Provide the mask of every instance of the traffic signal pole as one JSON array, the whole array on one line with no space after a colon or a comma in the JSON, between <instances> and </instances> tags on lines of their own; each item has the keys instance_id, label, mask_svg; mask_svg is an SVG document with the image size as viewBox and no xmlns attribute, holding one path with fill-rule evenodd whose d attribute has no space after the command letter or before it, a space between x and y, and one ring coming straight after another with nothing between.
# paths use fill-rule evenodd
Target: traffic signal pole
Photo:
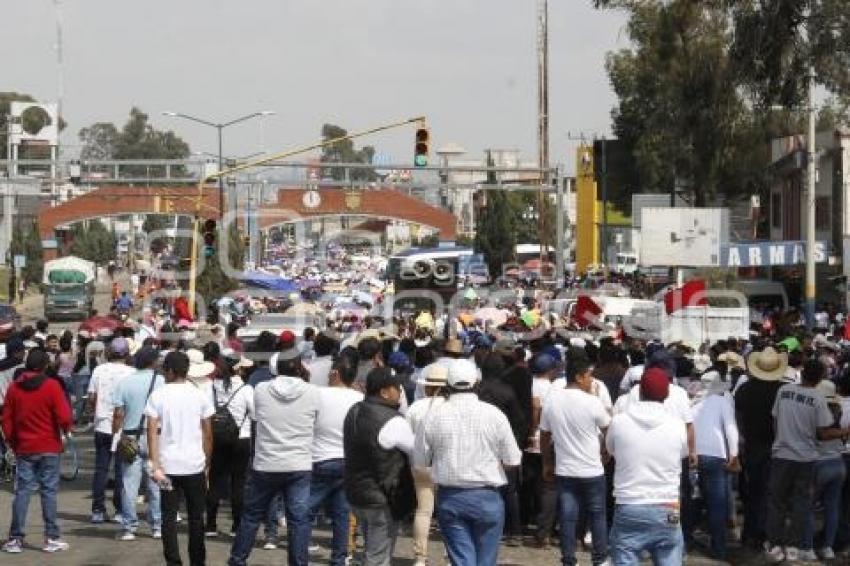
<instances>
[{"instance_id":1,"label":"traffic signal pole","mask_svg":"<svg viewBox=\"0 0 850 566\"><path fill-rule=\"evenodd\" d=\"M195 204L195 216L193 224L189 278L189 291L188 304L190 313L194 314L195 304L198 253L199 249L198 236L200 225L205 183L209 181L218 179L220 182L225 176L260 166L282 159L338 143L343 141L355 139L415 123L425 123L425 116L420 116L345 135L321 142L266 156L260 159L250 161L225 169L220 169L216 173L204 176L198 181L198 192ZM224 209L220 210L220 216L224 219ZM224 228L223 222L220 230Z\"/></svg>"}]
</instances>

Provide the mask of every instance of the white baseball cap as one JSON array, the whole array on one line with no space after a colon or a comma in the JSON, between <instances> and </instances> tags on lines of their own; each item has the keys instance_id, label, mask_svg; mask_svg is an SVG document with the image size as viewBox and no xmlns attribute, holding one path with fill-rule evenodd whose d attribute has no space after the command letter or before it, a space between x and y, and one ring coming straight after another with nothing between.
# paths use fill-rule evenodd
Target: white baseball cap
<instances>
[{"instance_id":1,"label":"white baseball cap","mask_svg":"<svg viewBox=\"0 0 850 566\"><path fill-rule=\"evenodd\" d=\"M452 361L449 367L448 383L449 387L458 390L468 390L472 389L478 380L478 372L476 366L472 361L465 359L457 359Z\"/></svg>"}]
</instances>

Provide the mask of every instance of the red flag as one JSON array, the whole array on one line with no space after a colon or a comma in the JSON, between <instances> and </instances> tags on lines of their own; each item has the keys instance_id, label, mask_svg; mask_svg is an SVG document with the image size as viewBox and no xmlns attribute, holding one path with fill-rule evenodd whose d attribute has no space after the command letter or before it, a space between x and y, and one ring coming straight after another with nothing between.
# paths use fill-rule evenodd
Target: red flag
<instances>
[{"instance_id":1,"label":"red flag","mask_svg":"<svg viewBox=\"0 0 850 566\"><path fill-rule=\"evenodd\" d=\"M705 294L706 290L705 281L698 279L687 281L681 288L671 290L664 295L664 301L666 313L670 314L684 307L697 306L703 306L707 305Z\"/></svg>"},{"instance_id":2,"label":"red flag","mask_svg":"<svg viewBox=\"0 0 850 566\"><path fill-rule=\"evenodd\" d=\"M586 295L578 295L575 310L574 319L577 325L583 328L592 325L601 327L601 316L603 311L595 301L590 297Z\"/></svg>"}]
</instances>

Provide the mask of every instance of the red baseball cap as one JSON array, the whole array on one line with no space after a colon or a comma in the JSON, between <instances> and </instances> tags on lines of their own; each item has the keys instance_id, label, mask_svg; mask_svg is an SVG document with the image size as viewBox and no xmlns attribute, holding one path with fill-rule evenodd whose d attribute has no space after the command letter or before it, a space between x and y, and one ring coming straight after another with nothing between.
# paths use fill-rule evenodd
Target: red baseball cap
<instances>
[{"instance_id":1,"label":"red baseball cap","mask_svg":"<svg viewBox=\"0 0 850 566\"><path fill-rule=\"evenodd\" d=\"M668 397L669 391L670 379L668 373L663 369L657 367L648 369L644 372L640 382L640 391L644 399L662 402Z\"/></svg>"},{"instance_id":2,"label":"red baseball cap","mask_svg":"<svg viewBox=\"0 0 850 566\"><path fill-rule=\"evenodd\" d=\"M283 330L279 336L279 340L282 347L290 347L294 345L296 340L295 334L290 330Z\"/></svg>"}]
</instances>

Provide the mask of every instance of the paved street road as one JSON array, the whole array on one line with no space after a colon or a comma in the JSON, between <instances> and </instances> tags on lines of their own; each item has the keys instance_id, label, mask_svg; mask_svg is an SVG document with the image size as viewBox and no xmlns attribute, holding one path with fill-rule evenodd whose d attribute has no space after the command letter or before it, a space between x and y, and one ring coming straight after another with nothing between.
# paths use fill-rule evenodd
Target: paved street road
<instances>
[{"instance_id":1,"label":"paved street road","mask_svg":"<svg viewBox=\"0 0 850 566\"><path fill-rule=\"evenodd\" d=\"M89 488L92 473L93 447L90 434L78 437L82 467L79 479L72 482L62 482L59 503L60 522L64 538L71 544L71 549L65 553L49 556L40 551L40 543L43 535L38 494L34 494L30 506L27 529L29 546L22 555L0 555L0 564L36 566L53 565L62 566L93 565L147 566L162 563L161 543L149 538L143 526L138 540L130 542L117 542L118 526L113 524L94 525L89 522L90 510ZM554 566L561 562L557 547L545 551L529 547L513 548L503 547L500 553L500 565L527 565ZM226 564L231 539L223 537L207 541L208 563L212 565ZM250 565L280 565L286 562L285 547L270 552L259 547L252 553ZM0 489L0 532L7 532L12 501L11 484L5 482ZM322 529L315 532L314 540L322 546L321 552L311 555L311 564L328 564L330 537L329 530ZM406 532L399 542L394 564L412 566L412 544ZM437 535L432 538L431 555L433 564L447 564ZM751 555L739 554L732 559L731 564L761 564L761 560ZM224 530L229 529L229 509L225 504L220 511L219 527ZM687 564L699 566L719 563L696 556L688 558ZM185 524L180 526L183 555L188 564ZM582 552L579 564L590 564L589 556Z\"/></svg>"}]
</instances>

